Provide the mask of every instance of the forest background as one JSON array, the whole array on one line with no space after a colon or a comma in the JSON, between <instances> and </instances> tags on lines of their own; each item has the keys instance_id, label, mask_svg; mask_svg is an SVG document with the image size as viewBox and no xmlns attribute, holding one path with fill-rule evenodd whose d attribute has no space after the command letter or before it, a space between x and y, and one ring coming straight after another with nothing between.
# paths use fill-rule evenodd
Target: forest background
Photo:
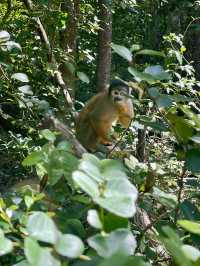
<instances>
[{"instance_id":1,"label":"forest background","mask_svg":"<svg viewBox=\"0 0 200 266\"><path fill-rule=\"evenodd\" d=\"M200 265L200 213L199 209L200 169L200 29L200 1L184 0L125 0L121 1L102 0L96 1L62 0L1 0L0 5L0 181L1 196L0 201L0 265L31 266L57 265L90 266L132 266L165 265L196 266ZM77 114L89 98L105 89L112 78L119 78L127 82L132 88L132 100L136 116L126 131L117 125L114 130L120 135L116 147L108 155L100 153L94 154L88 153L80 146L75 137L74 125Z\"/></svg>"}]
</instances>

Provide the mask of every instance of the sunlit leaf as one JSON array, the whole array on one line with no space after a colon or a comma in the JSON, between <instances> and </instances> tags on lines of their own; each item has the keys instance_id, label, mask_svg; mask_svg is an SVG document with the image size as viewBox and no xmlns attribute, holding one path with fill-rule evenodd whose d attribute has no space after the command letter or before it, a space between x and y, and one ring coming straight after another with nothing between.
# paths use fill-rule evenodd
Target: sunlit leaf
<instances>
[{"instance_id":1,"label":"sunlit leaf","mask_svg":"<svg viewBox=\"0 0 200 266\"><path fill-rule=\"evenodd\" d=\"M155 79L160 80L167 80L171 79L171 75L163 69L163 67L159 65L153 65L155 66L150 66L146 68L145 68L144 72L149 74L153 76Z\"/></svg>"},{"instance_id":2,"label":"sunlit leaf","mask_svg":"<svg viewBox=\"0 0 200 266\"><path fill-rule=\"evenodd\" d=\"M0 31L0 43L3 42L8 41L10 38L10 34L6 31Z\"/></svg>"},{"instance_id":3,"label":"sunlit leaf","mask_svg":"<svg viewBox=\"0 0 200 266\"><path fill-rule=\"evenodd\" d=\"M145 55L154 56L165 57L165 54L163 52L147 49L142 50L138 51L135 55Z\"/></svg>"},{"instance_id":4,"label":"sunlit leaf","mask_svg":"<svg viewBox=\"0 0 200 266\"><path fill-rule=\"evenodd\" d=\"M29 218L28 220L27 229L30 235L31 236L38 240L48 243L52 243L52 244L56 243L56 242L58 238L58 231L53 221L47 214L40 212L34 212Z\"/></svg>"},{"instance_id":5,"label":"sunlit leaf","mask_svg":"<svg viewBox=\"0 0 200 266\"><path fill-rule=\"evenodd\" d=\"M29 81L28 76L26 74L22 73L16 73L12 75L11 78L15 79L24 83L28 83Z\"/></svg>"},{"instance_id":6,"label":"sunlit leaf","mask_svg":"<svg viewBox=\"0 0 200 266\"><path fill-rule=\"evenodd\" d=\"M190 260L195 261L199 259L200 257L200 252L197 248L190 245L184 245L183 244L182 249L185 254Z\"/></svg>"},{"instance_id":7,"label":"sunlit leaf","mask_svg":"<svg viewBox=\"0 0 200 266\"><path fill-rule=\"evenodd\" d=\"M2 256L6 254L11 252L13 249L13 244L11 240L7 239L4 235L4 233L2 229L0 229L0 256Z\"/></svg>"},{"instance_id":8,"label":"sunlit leaf","mask_svg":"<svg viewBox=\"0 0 200 266\"><path fill-rule=\"evenodd\" d=\"M81 256L84 250L84 245L80 238L77 237L77 236L69 234L64 234L66 235L60 235L57 242L56 241L55 248L56 250L60 255L69 257L70 258L77 258Z\"/></svg>"},{"instance_id":9,"label":"sunlit leaf","mask_svg":"<svg viewBox=\"0 0 200 266\"><path fill-rule=\"evenodd\" d=\"M18 90L24 94L29 95L33 95L33 91L31 90L31 86L27 85L25 85L18 88Z\"/></svg>"},{"instance_id":10,"label":"sunlit leaf","mask_svg":"<svg viewBox=\"0 0 200 266\"><path fill-rule=\"evenodd\" d=\"M104 236L100 234L98 234L89 238L88 241L89 245L97 251L98 255L107 258L118 252L125 255L133 255L135 251L136 246L136 242L135 238L132 234L128 229L117 229L107 236Z\"/></svg>"},{"instance_id":11,"label":"sunlit leaf","mask_svg":"<svg viewBox=\"0 0 200 266\"><path fill-rule=\"evenodd\" d=\"M33 152L24 159L22 163L23 166L31 166L36 164L42 160L44 156L42 151L35 151Z\"/></svg>"},{"instance_id":12,"label":"sunlit leaf","mask_svg":"<svg viewBox=\"0 0 200 266\"><path fill-rule=\"evenodd\" d=\"M79 79L85 83L89 84L90 81L88 77L85 73L81 72L77 72L77 75Z\"/></svg>"},{"instance_id":13,"label":"sunlit leaf","mask_svg":"<svg viewBox=\"0 0 200 266\"><path fill-rule=\"evenodd\" d=\"M12 51L14 49L20 50L21 52L21 48L20 44L17 43L13 41L8 41L7 40L6 45L9 51Z\"/></svg>"},{"instance_id":14,"label":"sunlit leaf","mask_svg":"<svg viewBox=\"0 0 200 266\"><path fill-rule=\"evenodd\" d=\"M132 61L132 54L129 49L123 46L112 43L111 46L114 51L119 55L125 59L130 62Z\"/></svg>"},{"instance_id":15,"label":"sunlit leaf","mask_svg":"<svg viewBox=\"0 0 200 266\"><path fill-rule=\"evenodd\" d=\"M147 73L137 71L137 70L132 67L129 67L128 70L130 74L132 74L137 82L145 81L149 83L149 84L153 84L158 82L158 80L156 79L151 75Z\"/></svg>"},{"instance_id":16,"label":"sunlit leaf","mask_svg":"<svg viewBox=\"0 0 200 266\"><path fill-rule=\"evenodd\" d=\"M55 142L56 137L54 133L48 129L45 129L41 131L41 135L46 139L53 142L54 140Z\"/></svg>"},{"instance_id":17,"label":"sunlit leaf","mask_svg":"<svg viewBox=\"0 0 200 266\"><path fill-rule=\"evenodd\" d=\"M196 234L200 235L200 223L195 222L187 220L179 220L178 223L181 227L190 232L194 234Z\"/></svg>"},{"instance_id":18,"label":"sunlit leaf","mask_svg":"<svg viewBox=\"0 0 200 266\"><path fill-rule=\"evenodd\" d=\"M100 229L103 227L97 211L95 210L89 210L88 212L87 219L88 223L95 228Z\"/></svg>"},{"instance_id":19,"label":"sunlit leaf","mask_svg":"<svg viewBox=\"0 0 200 266\"><path fill-rule=\"evenodd\" d=\"M59 266L61 265L59 261L51 255L50 249L46 248L40 247L36 240L29 237L25 239L25 245L24 249L26 257L28 261L33 266Z\"/></svg>"}]
</instances>

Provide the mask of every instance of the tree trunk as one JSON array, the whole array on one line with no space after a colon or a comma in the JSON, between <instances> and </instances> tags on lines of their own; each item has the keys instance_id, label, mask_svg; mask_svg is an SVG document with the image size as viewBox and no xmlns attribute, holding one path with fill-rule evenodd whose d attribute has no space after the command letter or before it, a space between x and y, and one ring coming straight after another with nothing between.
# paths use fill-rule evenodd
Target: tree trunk
<instances>
[{"instance_id":1,"label":"tree trunk","mask_svg":"<svg viewBox=\"0 0 200 266\"><path fill-rule=\"evenodd\" d=\"M193 65L195 69L196 73L196 77L199 81L200 79L200 34L199 30L196 30L195 32L194 27L193 29L189 29L189 32L186 40L187 44L186 47L188 47L187 56L189 60L189 61L193 61ZM194 25L197 24L197 26L200 22L200 19L194 23Z\"/></svg>"},{"instance_id":2,"label":"tree trunk","mask_svg":"<svg viewBox=\"0 0 200 266\"><path fill-rule=\"evenodd\" d=\"M146 156L146 128L142 129L138 129L138 142L136 148L136 156L140 163L141 162L145 162Z\"/></svg>"},{"instance_id":3,"label":"tree trunk","mask_svg":"<svg viewBox=\"0 0 200 266\"><path fill-rule=\"evenodd\" d=\"M68 21L65 30L62 31L60 35L61 37L61 46L62 48L66 53L69 59L68 62L62 64L61 66L61 70L63 74L64 80L71 90L72 94L74 94L74 88L75 74L71 67L70 68L71 63L76 68L77 48L78 27L79 13L80 9L79 11L80 0L68 0L64 2L63 2L61 6L61 10L68 13Z\"/></svg>"},{"instance_id":4,"label":"tree trunk","mask_svg":"<svg viewBox=\"0 0 200 266\"><path fill-rule=\"evenodd\" d=\"M98 36L98 48L97 69L97 87L98 91L103 91L106 87L106 85L110 83L110 79L111 59L111 49L110 44L112 40L112 18L111 5L111 1L109 0L99 0L99 7L100 9L99 14L100 24L100 28Z\"/></svg>"}]
</instances>

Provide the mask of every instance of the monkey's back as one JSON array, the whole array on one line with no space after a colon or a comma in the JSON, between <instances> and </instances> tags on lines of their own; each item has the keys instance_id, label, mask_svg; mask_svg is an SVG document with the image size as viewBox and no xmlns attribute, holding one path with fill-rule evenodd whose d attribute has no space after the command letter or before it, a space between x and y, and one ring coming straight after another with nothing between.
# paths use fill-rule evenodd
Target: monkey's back
<instances>
[{"instance_id":1,"label":"monkey's back","mask_svg":"<svg viewBox=\"0 0 200 266\"><path fill-rule=\"evenodd\" d=\"M99 93L91 98L83 108L80 113L77 119L76 126L76 134L77 138L86 148L95 147L98 141L98 135L95 131L92 126L92 122L97 123L100 121L105 121L105 125L106 123L109 131L113 121L117 119L117 110L109 99L106 91L101 93Z\"/></svg>"}]
</instances>

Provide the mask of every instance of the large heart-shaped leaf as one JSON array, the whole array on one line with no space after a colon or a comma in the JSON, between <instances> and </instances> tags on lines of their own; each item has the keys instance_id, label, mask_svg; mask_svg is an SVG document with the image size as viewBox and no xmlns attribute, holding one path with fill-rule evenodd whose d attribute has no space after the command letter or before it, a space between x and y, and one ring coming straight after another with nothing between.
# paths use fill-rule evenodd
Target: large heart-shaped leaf
<instances>
[{"instance_id":1,"label":"large heart-shaped leaf","mask_svg":"<svg viewBox=\"0 0 200 266\"><path fill-rule=\"evenodd\" d=\"M55 258L52 255L50 251L50 249L40 247L36 240L29 237L25 239L25 245L24 249L26 257L29 263L33 266L60 266L60 262Z\"/></svg>"},{"instance_id":2,"label":"large heart-shaped leaf","mask_svg":"<svg viewBox=\"0 0 200 266\"><path fill-rule=\"evenodd\" d=\"M128 229L117 229L110 234L106 236L100 235L102 234L98 234L89 238L88 241L89 245L97 251L98 255L99 255L106 258L110 257L114 254L118 252L125 255L133 255L136 247L136 242L135 238L132 234Z\"/></svg>"},{"instance_id":3,"label":"large heart-shaped leaf","mask_svg":"<svg viewBox=\"0 0 200 266\"><path fill-rule=\"evenodd\" d=\"M135 203L137 196L137 191L135 187L131 184L126 175L123 168L122 164L113 160L100 160L93 156L86 155L81 161L79 166L79 170L73 173L73 179L78 186L82 188L85 192L91 196L94 202L111 212L119 216L126 217L132 217L135 213L136 210Z\"/></svg>"},{"instance_id":4,"label":"large heart-shaped leaf","mask_svg":"<svg viewBox=\"0 0 200 266\"><path fill-rule=\"evenodd\" d=\"M28 220L27 229L30 235L31 236L38 240L48 243L55 244L58 238L59 234L59 233L52 219L46 214L42 212L35 212L30 216Z\"/></svg>"},{"instance_id":5,"label":"large heart-shaped leaf","mask_svg":"<svg viewBox=\"0 0 200 266\"><path fill-rule=\"evenodd\" d=\"M63 235L61 234L58 239L58 240L55 245L55 248L58 253L63 256L66 256L70 258L77 258L81 256L84 250L84 245L80 238L74 235L68 234Z\"/></svg>"},{"instance_id":6,"label":"large heart-shaped leaf","mask_svg":"<svg viewBox=\"0 0 200 266\"><path fill-rule=\"evenodd\" d=\"M0 229L0 256L2 256L6 254L11 252L13 248L13 246L12 241L8 239L4 236L4 232Z\"/></svg>"}]
</instances>

